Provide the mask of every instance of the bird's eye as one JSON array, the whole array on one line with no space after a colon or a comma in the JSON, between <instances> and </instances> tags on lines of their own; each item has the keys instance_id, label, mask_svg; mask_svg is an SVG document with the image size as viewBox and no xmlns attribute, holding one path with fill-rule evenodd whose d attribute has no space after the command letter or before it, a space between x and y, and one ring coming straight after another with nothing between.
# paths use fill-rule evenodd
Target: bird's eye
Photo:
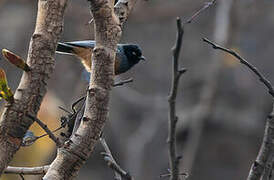
<instances>
[{"instance_id":1,"label":"bird's eye","mask_svg":"<svg viewBox=\"0 0 274 180\"><path fill-rule=\"evenodd\" d=\"M136 53L134 52L131 53L135 56L136 56Z\"/></svg>"}]
</instances>

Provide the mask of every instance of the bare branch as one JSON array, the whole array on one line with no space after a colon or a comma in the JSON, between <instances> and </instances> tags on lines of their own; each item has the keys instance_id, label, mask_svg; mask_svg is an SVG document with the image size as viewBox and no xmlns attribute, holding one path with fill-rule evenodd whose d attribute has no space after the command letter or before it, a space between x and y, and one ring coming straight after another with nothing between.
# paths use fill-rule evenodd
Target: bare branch
<instances>
[{"instance_id":1,"label":"bare branch","mask_svg":"<svg viewBox=\"0 0 274 180\"><path fill-rule=\"evenodd\" d=\"M177 180L179 176L179 169L178 169L180 157L177 155L176 148L176 124L178 120L178 118L176 115L176 100L179 81L183 71L179 69L179 65L178 60L181 48L184 31L181 22L180 18L177 18L177 37L175 45L172 49L173 53L173 61L172 59L173 65L172 72L173 76L172 77L172 83L170 92L168 100L169 102L169 132L168 136L169 152L169 163L171 171L171 173L170 180Z\"/></svg>"},{"instance_id":2,"label":"bare branch","mask_svg":"<svg viewBox=\"0 0 274 180\"><path fill-rule=\"evenodd\" d=\"M129 79L118 81L120 82L115 82L113 85L113 87L121 86L125 84L133 82L133 78L129 78Z\"/></svg>"},{"instance_id":3,"label":"bare branch","mask_svg":"<svg viewBox=\"0 0 274 180\"><path fill-rule=\"evenodd\" d=\"M248 175L247 180L257 180L261 179L261 177L266 167L268 161L270 160L271 156L274 152L274 141L273 143L274 135L274 106L273 104L273 109L271 113L268 117L266 123L264 136L261 147L256 159L253 164ZM273 97L274 94L273 87L269 80L267 80L264 76L255 66L251 64L234 51L230 49L225 48L205 38L202 40L211 45L214 49L218 49L223 51L232 55L253 72L258 76L260 81L265 85L268 90L269 94Z\"/></svg>"},{"instance_id":4,"label":"bare branch","mask_svg":"<svg viewBox=\"0 0 274 180\"><path fill-rule=\"evenodd\" d=\"M204 11L216 3L216 0L212 0L211 2L206 2L204 6L191 16L184 24L189 24L190 23L195 19Z\"/></svg>"},{"instance_id":5,"label":"bare branch","mask_svg":"<svg viewBox=\"0 0 274 180\"><path fill-rule=\"evenodd\" d=\"M215 0L211 2L206 4L186 21L187 22L182 24L180 18L177 18L177 35L176 42L173 48L172 47L173 55L173 67L172 72L173 70L172 83L170 93L168 101L169 101L169 135L168 139L169 147L169 162L171 170L171 173L170 180L177 180L179 177L179 162L181 158L181 157L177 155L176 148L176 126L178 119L177 115L176 114L176 101L177 93L179 82L181 75L187 71L187 70L183 68L181 69L180 70L178 61L183 39L184 31L184 24L186 24L190 23L196 18L205 10L211 6L217 1Z\"/></svg>"},{"instance_id":6,"label":"bare branch","mask_svg":"<svg viewBox=\"0 0 274 180\"><path fill-rule=\"evenodd\" d=\"M27 117L31 118L31 119L37 123L42 129L43 127L43 129L56 144L57 147L61 147L61 143L58 138L55 137L55 136L47 126L47 125L42 122L41 120L36 117L33 116L29 114L27 114Z\"/></svg>"},{"instance_id":7,"label":"bare branch","mask_svg":"<svg viewBox=\"0 0 274 180\"><path fill-rule=\"evenodd\" d=\"M16 167L8 166L4 171L5 174L14 174L31 175L36 175L45 174L49 168L49 165L45 165L47 166L33 167Z\"/></svg>"},{"instance_id":8,"label":"bare branch","mask_svg":"<svg viewBox=\"0 0 274 180\"><path fill-rule=\"evenodd\" d=\"M123 24L126 20L132 8L137 0L120 0L115 6L114 11L112 5L109 0L89 0L94 20L96 45L93 50L92 59L92 68L90 76L89 90L88 90L83 118L81 119L81 123L79 127L76 131L65 144L63 147L58 149L57 157L53 162L44 178L48 180L66 179L67 180L74 179L82 166L92 153L101 133L107 119L109 105L110 91L113 85L114 73L114 59L116 54L117 44L119 41L122 33L121 28ZM57 170L62 169L62 172Z\"/></svg>"},{"instance_id":9,"label":"bare branch","mask_svg":"<svg viewBox=\"0 0 274 180\"><path fill-rule=\"evenodd\" d=\"M212 48L221 50L230 54L237 58L240 62L241 63L245 65L258 76L260 81L265 85L268 90L269 94L273 97L274 97L274 90L272 85L269 80L267 80L265 76L253 65L251 64L239 55L239 54L232 50L227 48L225 48L211 41L206 38L203 38L203 41L213 46L212 47Z\"/></svg>"},{"instance_id":10,"label":"bare branch","mask_svg":"<svg viewBox=\"0 0 274 180\"><path fill-rule=\"evenodd\" d=\"M122 178L128 180L134 180L134 178L127 172L122 169L117 163L113 157L111 152L104 138L100 138L100 141L105 150L105 153L101 153L104 157L104 159L107 163L110 168L114 170L115 174L115 180L122 180Z\"/></svg>"}]
</instances>

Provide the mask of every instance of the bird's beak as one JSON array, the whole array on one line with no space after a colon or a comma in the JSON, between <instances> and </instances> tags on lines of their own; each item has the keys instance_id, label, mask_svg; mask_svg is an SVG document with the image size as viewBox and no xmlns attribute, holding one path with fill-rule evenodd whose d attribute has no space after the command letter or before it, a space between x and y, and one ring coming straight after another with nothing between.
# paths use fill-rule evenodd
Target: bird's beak
<instances>
[{"instance_id":1,"label":"bird's beak","mask_svg":"<svg viewBox=\"0 0 274 180\"><path fill-rule=\"evenodd\" d=\"M146 59L143 55L142 57L141 55L140 60L146 61Z\"/></svg>"}]
</instances>

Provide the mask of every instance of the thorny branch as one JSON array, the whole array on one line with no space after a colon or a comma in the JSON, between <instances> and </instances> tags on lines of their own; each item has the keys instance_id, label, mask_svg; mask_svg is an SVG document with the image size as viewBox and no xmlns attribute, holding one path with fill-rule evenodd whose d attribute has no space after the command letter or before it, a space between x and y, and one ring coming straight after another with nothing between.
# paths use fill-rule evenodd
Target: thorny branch
<instances>
[{"instance_id":1,"label":"thorny branch","mask_svg":"<svg viewBox=\"0 0 274 180\"><path fill-rule=\"evenodd\" d=\"M272 161L271 159L274 152L274 140L273 142L274 136L274 106L273 104L273 109L269 116L267 117L264 134L263 141L256 159L253 163L248 176L246 180L260 180L263 174L266 170L266 166L268 161ZM269 93L272 97L272 101L274 97L274 92L273 87L269 80L253 65L251 64L234 51L230 49L226 48L223 47L203 37L203 41L211 45L214 49L218 49L232 55L237 59L243 64L246 66L259 77L259 80L265 85L268 90Z\"/></svg>"}]
</instances>

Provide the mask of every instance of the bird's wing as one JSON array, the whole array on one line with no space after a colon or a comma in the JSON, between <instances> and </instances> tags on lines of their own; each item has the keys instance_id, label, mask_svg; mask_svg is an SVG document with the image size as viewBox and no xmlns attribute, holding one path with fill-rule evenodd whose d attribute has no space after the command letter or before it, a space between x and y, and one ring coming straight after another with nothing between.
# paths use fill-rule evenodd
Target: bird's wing
<instances>
[{"instance_id":1,"label":"bird's wing","mask_svg":"<svg viewBox=\"0 0 274 180\"><path fill-rule=\"evenodd\" d=\"M89 40L85 40L87 41L76 41L70 42L58 43L58 45L56 51L57 53L74 55L78 57L81 61L84 66L85 66L86 70L90 72L91 68L91 56L93 52L92 50L95 46L95 41Z\"/></svg>"},{"instance_id":2,"label":"bird's wing","mask_svg":"<svg viewBox=\"0 0 274 180\"><path fill-rule=\"evenodd\" d=\"M79 41L67 42L63 43L71 46L86 48L92 48L92 49L94 48L96 43L94 42L96 41L90 40L87 40L83 41Z\"/></svg>"}]
</instances>

